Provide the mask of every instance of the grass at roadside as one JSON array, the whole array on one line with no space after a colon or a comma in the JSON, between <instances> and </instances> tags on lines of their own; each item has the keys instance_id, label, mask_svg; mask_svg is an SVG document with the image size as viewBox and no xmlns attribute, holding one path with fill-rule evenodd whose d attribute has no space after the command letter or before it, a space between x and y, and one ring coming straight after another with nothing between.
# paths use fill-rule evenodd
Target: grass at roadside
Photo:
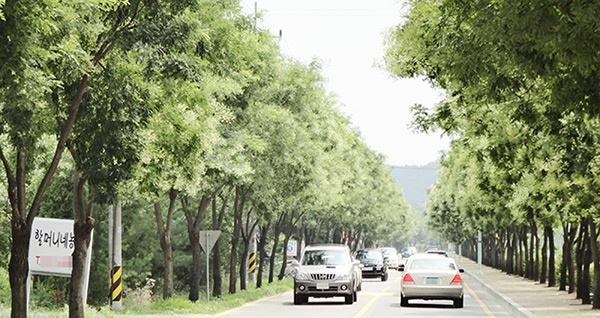
<instances>
[{"instance_id":1,"label":"grass at roadside","mask_svg":"<svg viewBox=\"0 0 600 318\"><path fill-rule=\"evenodd\" d=\"M129 304L126 297L123 302L123 310L117 311L113 311L107 306L99 308L88 307L85 313L85 317L90 318L118 318L133 317L141 315L155 315L159 316L164 315L207 314L216 314L268 296L276 295L293 289L293 279L287 278L281 281L277 281L271 284L265 284L259 289L249 285L247 290L238 291L234 294L225 294L219 298L211 298L209 302L206 301L206 295L202 294L199 301L193 303L188 300L186 295L176 296L167 300L158 300L154 301L149 305L141 305L130 303ZM35 308L30 310L28 317L33 318L63 318L68 316L68 307L55 310L48 310ZM10 308L5 305L0 305L0 317L10 317Z\"/></svg>"}]
</instances>

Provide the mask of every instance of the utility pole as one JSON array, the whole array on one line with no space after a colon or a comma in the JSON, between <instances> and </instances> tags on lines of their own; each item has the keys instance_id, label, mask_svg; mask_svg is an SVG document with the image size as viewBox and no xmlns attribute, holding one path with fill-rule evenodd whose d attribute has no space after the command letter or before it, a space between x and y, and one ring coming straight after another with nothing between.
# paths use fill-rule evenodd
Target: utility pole
<instances>
[{"instance_id":1,"label":"utility pole","mask_svg":"<svg viewBox=\"0 0 600 318\"><path fill-rule=\"evenodd\" d=\"M251 232L250 239L249 253L248 260L248 279L250 282L254 282L257 280L255 279L256 275L255 272L257 264L257 242L256 235L254 231Z\"/></svg>"},{"instance_id":2,"label":"utility pole","mask_svg":"<svg viewBox=\"0 0 600 318\"><path fill-rule=\"evenodd\" d=\"M479 274L483 274L482 269L482 234L481 230L478 230L477 239L477 256L478 272Z\"/></svg>"},{"instance_id":3,"label":"utility pole","mask_svg":"<svg viewBox=\"0 0 600 318\"><path fill-rule=\"evenodd\" d=\"M257 30L257 2L255 2L254 5L254 22L253 29L255 33Z\"/></svg>"},{"instance_id":4,"label":"utility pole","mask_svg":"<svg viewBox=\"0 0 600 318\"><path fill-rule=\"evenodd\" d=\"M111 310L121 310L122 308L122 253L121 238L122 234L121 219L121 205L118 201L116 206L109 206L109 253L110 275L110 297L109 301Z\"/></svg>"}]
</instances>

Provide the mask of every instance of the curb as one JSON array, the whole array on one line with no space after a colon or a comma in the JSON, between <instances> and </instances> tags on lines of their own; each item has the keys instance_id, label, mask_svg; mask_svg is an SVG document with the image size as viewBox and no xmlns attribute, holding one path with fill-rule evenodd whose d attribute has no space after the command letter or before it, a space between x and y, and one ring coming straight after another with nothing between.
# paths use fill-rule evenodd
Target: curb
<instances>
[{"instance_id":1,"label":"curb","mask_svg":"<svg viewBox=\"0 0 600 318\"><path fill-rule=\"evenodd\" d=\"M535 318L536 316L526 309L502 293L486 283L482 280L475 274L470 271L465 270L465 272L471 277L478 283L487 289L493 294L494 294L501 300L501 304L517 317L528 318Z\"/></svg>"}]
</instances>

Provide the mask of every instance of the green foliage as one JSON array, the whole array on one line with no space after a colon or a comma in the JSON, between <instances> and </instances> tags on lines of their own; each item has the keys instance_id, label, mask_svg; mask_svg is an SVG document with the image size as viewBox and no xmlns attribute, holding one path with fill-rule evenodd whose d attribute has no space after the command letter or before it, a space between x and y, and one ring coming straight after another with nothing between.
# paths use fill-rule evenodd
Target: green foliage
<instances>
[{"instance_id":1,"label":"green foliage","mask_svg":"<svg viewBox=\"0 0 600 318\"><path fill-rule=\"evenodd\" d=\"M38 308L55 309L63 307L67 304L67 298L68 300L67 292L68 278L47 276L37 276L34 285L33 283L30 298L31 307Z\"/></svg>"},{"instance_id":2,"label":"green foliage","mask_svg":"<svg viewBox=\"0 0 600 318\"><path fill-rule=\"evenodd\" d=\"M215 298L211 296L210 302L206 303L206 295L201 295L200 300L194 303L181 296L174 297L164 300L158 300L154 302L148 308L147 306L137 307L136 304L129 304L124 311L125 314L156 314L160 313L183 314L215 314L233 308L238 307L246 303L260 299L267 296L279 294L283 292L293 289L293 280L289 278L263 286L263 288L257 288L251 286L246 290L239 291L235 294L229 294Z\"/></svg>"},{"instance_id":3,"label":"green foliage","mask_svg":"<svg viewBox=\"0 0 600 318\"><path fill-rule=\"evenodd\" d=\"M8 272L4 267L0 267L0 303L9 304L10 302L10 297L11 293L9 279Z\"/></svg>"},{"instance_id":4,"label":"green foliage","mask_svg":"<svg viewBox=\"0 0 600 318\"><path fill-rule=\"evenodd\" d=\"M273 223L282 215L293 210L298 219L285 230L289 233L307 229L319 240L331 240L331 230L353 232L368 240L392 241L405 239L408 232L401 229L412 222L409 209L381 156L369 149L347 119L336 108L337 101L327 93L318 61L307 65L282 57L275 39L266 31L252 29L252 19L241 14L238 1L167 1L147 3L113 0L90 3L68 1L18 4L1 2L0 39L0 129L2 152L14 172L17 146L24 146L27 153L26 198L33 198L56 152L57 139L82 82L87 85L68 144L69 155L62 160L41 202L39 216L73 218L73 176L76 168L86 181L84 195L96 220L88 304L102 307L108 294L108 253L107 204L120 200L123 204L123 280L130 299L146 306L161 287L164 267L152 204L163 201L171 188L194 201L207 194L226 195L220 189L245 188L245 212L263 224ZM222 297L209 304L192 304L177 297L150 305L150 311L201 312L200 306L213 313L291 286L288 279L279 287L278 283ZM170 237L174 252L175 288L180 294L187 290L192 271L187 222L176 199ZM228 258L234 231L232 209L234 199L214 209L224 208L225 214L220 241L223 258ZM38 307L52 307L51 297L61 281L47 278L36 286ZM4 268L8 253L10 231L0 231L0 268ZM8 206L1 206L0 229L10 229ZM223 273L240 265L223 262ZM201 228L207 229L212 220L205 216ZM96 315L109 316L113 313L100 311ZM0 188L9 193L2 182Z\"/></svg>"},{"instance_id":5,"label":"green foliage","mask_svg":"<svg viewBox=\"0 0 600 318\"><path fill-rule=\"evenodd\" d=\"M5 211L9 208L0 204L0 229L7 229L0 231L0 269L4 270L8 269L9 256L10 252L10 233L9 229L11 228L9 214Z\"/></svg>"}]
</instances>

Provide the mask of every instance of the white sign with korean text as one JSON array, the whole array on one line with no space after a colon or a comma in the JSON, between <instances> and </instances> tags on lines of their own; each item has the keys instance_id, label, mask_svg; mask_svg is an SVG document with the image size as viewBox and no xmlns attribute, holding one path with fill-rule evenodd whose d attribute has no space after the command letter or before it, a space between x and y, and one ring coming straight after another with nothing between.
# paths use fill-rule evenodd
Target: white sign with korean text
<instances>
[{"instance_id":1,"label":"white sign with korean text","mask_svg":"<svg viewBox=\"0 0 600 318\"><path fill-rule=\"evenodd\" d=\"M29 252L29 266L32 274L70 276L72 271L72 254L74 250L74 239L73 220L69 220L45 218L35 218L32 227Z\"/></svg>"}]
</instances>

